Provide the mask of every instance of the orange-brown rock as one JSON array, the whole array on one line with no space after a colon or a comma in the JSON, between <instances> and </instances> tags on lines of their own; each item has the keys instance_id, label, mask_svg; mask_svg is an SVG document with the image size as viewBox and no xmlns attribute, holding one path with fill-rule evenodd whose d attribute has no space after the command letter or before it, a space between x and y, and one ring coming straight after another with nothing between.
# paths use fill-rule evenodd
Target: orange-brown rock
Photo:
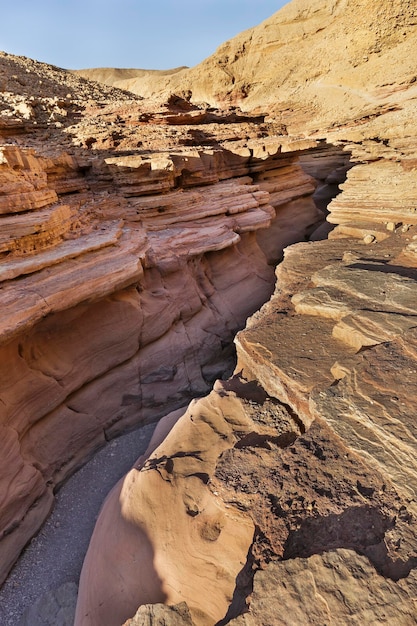
<instances>
[{"instance_id":1,"label":"orange-brown rock","mask_svg":"<svg viewBox=\"0 0 417 626\"><path fill-rule=\"evenodd\" d=\"M57 195L55 191L47 187L47 175L31 150L22 151L10 146L5 146L1 148L0 167L0 181L1 185L0 200L0 213L5 214L27 211L31 209L40 209L57 201Z\"/></svg>"},{"instance_id":2,"label":"orange-brown rock","mask_svg":"<svg viewBox=\"0 0 417 626\"><path fill-rule=\"evenodd\" d=\"M164 441L135 467L118 489L130 494L120 502L114 492L106 502L87 555L77 613L77 624L92 625L106 620L99 608L114 588L120 591L109 626L125 619L120 597L147 605L142 569L153 555L155 604L162 601L171 606L185 600L195 624L324 624L380 623L383 619L408 626L415 623L417 547L416 530L416 440L414 422L415 376L417 369L415 342L416 302L416 234L415 71L412 62L416 46L416 10L411 2L358 3L353 0L311 3L296 0L268 20L227 43L196 68L179 70L167 76L130 75L124 85L144 96L176 94L203 110L202 100L214 106L237 104L247 111L268 112L261 126L270 135L262 142L252 136L245 144L229 137L222 145L241 158L232 161L235 176L250 176L261 191L267 191L276 215L269 230L258 231L257 238L272 264L279 259L272 240L286 244L295 222L312 232L311 180L301 175L288 150L300 150L303 170L317 180L316 203L327 206L329 239L290 246L277 272L277 287L270 301L248 321L235 340L238 360L233 378L217 383L210 396L191 405ZM231 595L226 583L218 589L219 571L230 558L212 551L210 584L197 584L209 561L203 556L200 570L195 569L194 553L184 556L180 551L205 515L205 508L196 506L194 518L176 526L175 542L155 491L155 477L146 464L160 458L165 464L161 473L165 498L176 512L185 506L181 476L195 476L194 437L199 418L201 414L221 438L212 443L213 466L206 486L201 478L192 495L207 489L219 505L239 514L234 520L236 538L250 522L255 530L248 554L240 545L242 566ZM107 573L117 559L116 555L135 530L146 533L150 543L144 551L134 538L131 543L138 566L126 571L122 591L115 580L95 574L95 562ZM230 402L236 403L252 422L248 432L236 418L230 419ZM232 420L234 441L225 448L224 429ZM112 538L105 524L118 519L119 536ZM190 556L188 575L181 578L186 557ZM207 607L212 601L219 609L215 615ZM180 566L169 570L174 554ZM266 155L271 167L260 165ZM223 176L218 165L212 175ZM188 181L200 175L195 168Z\"/></svg>"},{"instance_id":3,"label":"orange-brown rock","mask_svg":"<svg viewBox=\"0 0 417 626\"><path fill-rule=\"evenodd\" d=\"M272 591L278 583L289 590L282 603L304 620L303 585L316 584L319 596L326 593L351 600L333 605L337 621L354 620L363 612L371 620L398 596L397 614L404 625L414 614L416 543L412 503L400 484L395 488L385 473L376 470L369 457L358 455L320 419L316 419L307 433L293 409L265 393L257 381L250 382L236 375L228 381L217 384L209 397L192 403L161 444L145 455L108 497L101 512L83 569L75 624L119 624L133 605L163 602L170 606L185 601L195 624L211 624L229 620L251 606L237 624L276 623L288 623L281 614L281 596ZM369 600L353 604L352 584L367 588ZM330 600L316 605L316 622L328 616ZM240 553L241 569L229 577L235 566L229 549L232 545L234 558ZM246 531L250 546L238 541ZM251 579L255 571L254 591L251 596ZM276 581L282 571L282 584ZM204 545L212 544L208 554ZM230 523L235 531L229 536Z\"/></svg>"},{"instance_id":4,"label":"orange-brown rock","mask_svg":"<svg viewBox=\"0 0 417 626\"><path fill-rule=\"evenodd\" d=\"M178 422L164 441L145 462L142 468L133 469L128 477L114 489L102 511L98 542L91 544L84 569L77 623L83 624L123 622L139 604L162 601L172 605L193 598L190 608L192 615L198 616L199 623L210 624L216 622L225 614L232 597L236 578L245 561L245 556L252 541L254 526L236 510L226 508L210 489L209 484L213 476L219 446L224 451L233 446L236 441L235 430L246 433L251 431L251 426L239 403L230 398L225 421L220 394L213 391L207 399L189 407L187 415ZM124 552L131 554L129 566L122 558L122 572L128 566L131 573L130 577L123 573L120 579L117 603L111 599L114 587L114 577L109 575L107 591L89 569L107 565L107 550L101 565L100 561L101 543L100 536L108 533L111 528L118 529L109 548L115 555ZM159 510L148 504L151 492L158 493ZM196 574L190 579L190 567ZM148 514L155 521L149 525ZM147 484L146 488L141 487L142 480ZM191 427L193 440L189 440ZM146 532L138 531L141 526ZM175 540L181 534L181 541Z\"/></svg>"}]
</instances>

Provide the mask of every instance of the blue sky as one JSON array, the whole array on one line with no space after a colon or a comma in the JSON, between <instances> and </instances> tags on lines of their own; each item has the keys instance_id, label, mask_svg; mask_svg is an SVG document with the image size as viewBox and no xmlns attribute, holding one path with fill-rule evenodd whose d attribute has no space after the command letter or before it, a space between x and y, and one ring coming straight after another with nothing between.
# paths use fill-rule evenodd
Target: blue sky
<instances>
[{"instance_id":1,"label":"blue sky","mask_svg":"<svg viewBox=\"0 0 417 626\"><path fill-rule=\"evenodd\" d=\"M258 24L283 7L287 0L6 0L0 8L0 49L10 53L26 56L62 67L73 69L93 67L131 67L149 69L166 69L183 65L193 66L214 52L218 45L242 31Z\"/></svg>"}]
</instances>

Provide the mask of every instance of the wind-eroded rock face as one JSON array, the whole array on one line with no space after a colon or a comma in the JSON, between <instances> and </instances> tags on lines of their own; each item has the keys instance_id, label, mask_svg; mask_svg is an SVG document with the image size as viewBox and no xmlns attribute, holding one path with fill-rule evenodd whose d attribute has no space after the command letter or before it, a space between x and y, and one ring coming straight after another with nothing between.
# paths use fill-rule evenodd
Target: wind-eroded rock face
<instances>
[{"instance_id":1,"label":"wind-eroded rock face","mask_svg":"<svg viewBox=\"0 0 417 626\"><path fill-rule=\"evenodd\" d=\"M238 363L233 378L217 383L208 398L194 401L158 447L153 446L109 496L101 513L83 568L76 624L121 624L134 604L187 602L194 624L235 623L241 625L309 623L356 623L359 618L371 623L389 615L397 624L415 624L417 541L415 525L416 507L414 392L417 359L414 348L415 318L415 258L404 261L403 249L413 241L417 227L397 231L371 248L359 239L336 239L290 247L278 272L278 287L272 299L237 337ZM309 597L314 608L305 603Z\"/></svg>"},{"instance_id":2,"label":"wind-eroded rock face","mask_svg":"<svg viewBox=\"0 0 417 626\"><path fill-rule=\"evenodd\" d=\"M0 66L4 82L0 114L0 307L0 428L1 432L0 579L4 578L26 542L38 530L52 506L54 489L101 445L124 430L151 421L209 391L215 379L233 366L231 343L236 332L273 291L273 263L281 257L284 245L305 237L323 217L311 198L316 181L302 170L291 144L258 137L260 121L223 120L220 114L204 127L214 143L200 146L193 138L196 119L183 103L170 104L151 115L131 94L103 89L50 66L2 54ZM164 118L173 114L178 124L168 121L175 138L169 139ZM248 141L239 140L241 125L248 132Z\"/></svg>"},{"instance_id":3,"label":"wind-eroded rock face","mask_svg":"<svg viewBox=\"0 0 417 626\"><path fill-rule=\"evenodd\" d=\"M0 173L5 191L0 198L0 219L5 219L0 262L2 318L1 408L4 449L2 529L3 574L51 507L53 488L106 439L126 428L176 410L161 422L148 451L109 495L100 514L81 576L76 626L111 626L159 622L204 625L346 624L390 622L405 626L416 623L416 431L415 427L417 175L416 165L415 8L412 2L359 3L350 0L310 3L297 0L262 25L236 38L196 69L152 80L164 104L147 101L26 60L2 56L3 85L0 130L4 143ZM272 297L236 337L237 365L232 377L214 382L230 364L228 345L233 334L272 292L272 265L282 258L282 247L302 240L286 250ZM329 240L317 242L324 227L313 233L319 217L311 194L322 207L341 189L328 208ZM198 101L220 104L241 103L248 113L231 108L220 111Z\"/></svg>"}]
</instances>

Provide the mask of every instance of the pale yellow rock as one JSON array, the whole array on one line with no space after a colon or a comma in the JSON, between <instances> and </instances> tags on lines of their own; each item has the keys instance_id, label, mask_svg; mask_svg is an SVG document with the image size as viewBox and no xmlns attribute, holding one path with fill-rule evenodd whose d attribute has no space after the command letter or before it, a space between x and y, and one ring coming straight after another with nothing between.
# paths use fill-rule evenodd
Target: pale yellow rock
<instances>
[{"instance_id":1,"label":"pale yellow rock","mask_svg":"<svg viewBox=\"0 0 417 626\"><path fill-rule=\"evenodd\" d=\"M355 125L355 118L371 116L392 102L402 102L402 86L407 84L415 74L412 58L415 47L415 8L413 4L404 5L401 0L376 4L369 0L359 6L354 0L337 2L321 0L312 5L306 0L294 0L261 24L241 34L219 47L216 53L194 68L181 70L170 75L147 74L138 70L138 76L116 83L144 96L191 93L194 101L205 101L215 105L226 102L237 103L247 111L259 107L265 110L287 111L283 122L300 130L322 128L326 125ZM112 84L121 77L107 72L106 82Z\"/></svg>"},{"instance_id":2,"label":"pale yellow rock","mask_svg":"<svg viewBox=\"0 0 417 626\"><path fill-rule=\"evenodd\" d=\"M224 616L233 593L235 578L242 567L254 532L253 524L236 509L228 508L211 491L208 484L214 471L219 447L226 450L235 440L234 430L250 430L250 423L237 399L231 396L226 403L226 414L217 408L220 398L215 391L203 401L191 404L183 417L179 419L162 443L141 466L132 470L115 488L107 499L98 524L96 536L90 545L83 571L75 623L80 626L121 623L141 604L163 601L171 605L186 600L195 624L208 625L213 624ZM113 576L119 566L123 573L119 579L117 600L113 595ZM115 557L112 568L114 573L104 578L96 576L97 566L104 572ZM104 553L101 549L101 540L111 527L111 541ZM160 495L156 502L151 495L156 492ZM130 555L128 559L120 558L122 554ZM180 532L181 542L174 539Z\"/></svg>"},{"instance_id":3,"label":"pale yellow rock","mask_svg":"<svg viewBox=\"0 0 417 626\"><path fill-rule=\"evenodd\" d=\"M365 235L364 239L363 237L363 242L368 245L371 244L376 241L376 239L374 235L368 234L369 235Z\"/></svg>"},{"instance_id":4,"label":"pale yellow rock","mask_svg":"<svg viewBox=\"0 0 417 626\"><path fill-rule=\"evenodd\" d=\"M364 165L355 165L348 173L347 181L341 185L343 193L333 200L329 206L330 212L329 221L335 224L354 223L363 221L379 223L385 226L388 222L390 226L389 231L394 231L397 224L401 222L412 224L417 223L417 214L415 210L415 196L417 188L417 170L407 171L401 164L386 160L382 160ZM370 183L374 186L372 195L365 192Z\"/></svg>"}]
</instances>

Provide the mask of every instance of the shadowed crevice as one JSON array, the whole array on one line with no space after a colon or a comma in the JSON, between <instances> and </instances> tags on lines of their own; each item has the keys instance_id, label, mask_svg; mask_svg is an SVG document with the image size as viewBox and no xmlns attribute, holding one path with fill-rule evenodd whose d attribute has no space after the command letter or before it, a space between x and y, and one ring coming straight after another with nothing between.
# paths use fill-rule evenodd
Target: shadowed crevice
<instances>
[{"instance_id":1,"label":"shadowed crevice","mask_svg":"<svg viewBox=\"0 0 417 626\"><path fill-rule=\"evenodd\" d=\"M395 526L395 520L384 515L378 508L370 506L349 507L343 513L304 519L299 528L290 533L285 544L283 560L298 558L308 558L315 554L319 554L340 548L350 549L368 558L379 574L394 581L407 577L411 571L417 567L417 554L409 557L406 561L400 558L395 560L389 555L385 540L385 534Z\"/></svg>"}]
</instances>

